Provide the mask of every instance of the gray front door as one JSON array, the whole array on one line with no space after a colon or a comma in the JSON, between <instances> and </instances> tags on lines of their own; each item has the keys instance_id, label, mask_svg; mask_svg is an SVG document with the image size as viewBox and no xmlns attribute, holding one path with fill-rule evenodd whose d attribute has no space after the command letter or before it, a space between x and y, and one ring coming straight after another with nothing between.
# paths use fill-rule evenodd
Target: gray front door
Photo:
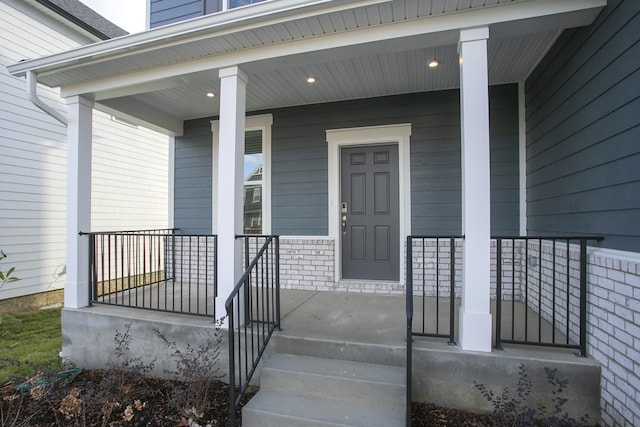
<instances>
[{"instance_id":1,"label":"gray front door","mask_svg":"<svg viewBox=\"0 0 640 427\"><path fill-rule=\"evenodd\" d=\"M347 279L399 280L399 204L398 151L397 145L379 145L347 148L341 149L341 202L342 268L342 278Z\"/></svg>"}]
</instances>

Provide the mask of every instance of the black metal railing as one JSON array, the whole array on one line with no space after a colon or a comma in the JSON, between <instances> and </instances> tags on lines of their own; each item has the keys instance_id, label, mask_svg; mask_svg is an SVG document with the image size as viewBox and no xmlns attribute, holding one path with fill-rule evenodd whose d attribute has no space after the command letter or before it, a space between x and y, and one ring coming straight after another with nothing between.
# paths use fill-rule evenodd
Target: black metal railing
<instances>
[{"instance_id":1,"label":"black metal railing","mask_svg":"<svg viewBox=\"0 0 640 427\"><path fill-rule=\"evenodd\" d=\"M230 426L236 426L236 414L241 401L262 356L275 329L280 327L279 243L279 236L266 236L244 235L235 237L243 240L245 271L225 303L227 313L229 337L228 341L229 353Z\"/></svg>"},{"instance_id":2,"label":"black metal railing","mask_svg":"<svg viewBox=\"0 0 640 427\"><path fill-rule=\"evenodd\" d=\"M447 338L450 344L455 344L454 334L455 330L454 314L455 310L455 299L460 289L460 277L456 273L456 258L460 263L462 251L456 252L456 246L461 244L461 236L407 236L407 285L406 289L407 305L412 311L412 320L414 320L414 299L418 299L418 325L412 324L412 336L439 337ZM435 316L426 316L430 310ZM456 288L456 279L459 285Z\"/></svg>"},{"instance_id":3,"label":"black metal railing","mask_svg":"<svg viewBox=\"0 0 640 427\"><path fill-rule=\"evenodd\" d=\"M495 315L496 319L495 346L502 349L502 343L508 343L578 349L581 356L586 356L587 266L587 242L602 241L601 237L588 236L552 237L526 236L528 237L495 237L496 302ZM507 331L503 327L503 322L507 326Z\"/></svg>"},{"instance_id":4,"label":"black metal railing","mask_svg":"<svg viewBox=\"0 0 640 427\"><path fill-rule=\"evenodd\" d=\"M552 237L545 236L509 237L492 237L492 268L495 273L491 285L495 290L491 297L495 302L495 346L500 349L503 343L509 343L578 349L581 356L586 356L587 266L587 243L601 241L601 237L588 236ZM455 300L461 293L457 286L456 263L461 259L462 251L456 251L456 246L464 237L407 236L406 276L407 359L407 427L411 420L411 380L413 337L419 336L448 338L449 343L454 344L455 324ZM446 313L448 305L448 320L441 320L440 310ZM415 306L417 300L420 304L418 311ZM416 319L420 320L416 331Z\"/></svg>"},{"instance_id":5,"label":"black metal railing","mask_svg":"<svg viewBox=\"0 0 640 427\"><path fill-rule=\"evenodd\" d=\"M456 246L460 244L462 236L408 236L406 242L406 314L407 318L406 389L406 426L411 427L412 377L412 344L414 336L447 338L451 345L455 344L454 334L455 330L456 266L457 255ZM414 331L415 307L413 299L417 300L419 309L418 313L419 327ZM448 306L448 316L444 319L439 318L443 304ZM428 316L427 312L431 308L436 316Z\"/></svg>"},{"instance_id":6,"label":"black metal railing","mask_svg":"<svg viewBox=\"0 0 640 427\"><path fill-rule=\"evenodd\" d=\"M101 304L122 306L152 310L215 317L215 305L214 301L217 291L217 235L187 235L177 234L175 229L81 233L89 235L90 255L89 264L89 304Z\"/></svg>"}]
</instances>

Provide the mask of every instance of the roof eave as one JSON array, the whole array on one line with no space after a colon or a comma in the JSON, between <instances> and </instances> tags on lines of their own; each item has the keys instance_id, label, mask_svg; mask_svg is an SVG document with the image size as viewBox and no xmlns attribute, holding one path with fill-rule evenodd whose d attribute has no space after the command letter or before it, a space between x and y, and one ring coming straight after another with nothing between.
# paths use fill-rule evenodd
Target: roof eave
<instances>
[{"instance_id":1,"label":"roof eave","mask_svg":"<svg viewBox=\"0 0 640 427\"><path fill-rule=\"evenodd\" d=\"M114 39L107 40L56 54L34 59L27 59L7 67L10 74L21 78L28 71L34 71L36 75L54 71L60 68L65 68L84 61L98 58L105 59L123 54L128 54L133 50L152 49L162 45L173 44L186 39L202 37L204 35L232 29L245 28L254 25L262 25L294 16L302 17L320 12L328 13L380 3L390 2L392 0L317 0L313 1L303 0L280 0L276 2L269 1L205 16Z\"/></svg>"}]
</instances>

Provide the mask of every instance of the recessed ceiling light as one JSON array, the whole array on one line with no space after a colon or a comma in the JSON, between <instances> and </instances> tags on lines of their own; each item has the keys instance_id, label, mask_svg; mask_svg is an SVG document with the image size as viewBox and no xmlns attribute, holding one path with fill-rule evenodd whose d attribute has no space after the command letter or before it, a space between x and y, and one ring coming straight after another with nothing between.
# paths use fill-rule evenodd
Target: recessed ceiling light
<instances>
[{"instance_id":1,"label":"recessed ceiling light","mask_svg":"<svg viewBox=\"0 0 640 427\"><path fill-rule=\"evenodd\" d=\"M316 78L313 76L307 76L306 78L306 82L309 84L314 84L316 82Z\"/></svg>"},{"instance_id":2,"label":"recessed ceiling light","mask_svg":"<svg viewBox=\"0 0 640 427\"><path fill-rule=\"evenodd\" d=\"M429 60L427 64L429 68L434 68L438 67L439 63L439 61L435 58L433 58Z\"/></svg>"},{"instance_id":3,"label":"recessed ceiling light","mask_svg":"<svg viewBox=\"0 0 640 427\"><path fill-rule=\"evenodd\" d=\"M214 98L215 96L214 92L208 91L210 92L206 92L206 96L209 98Z\"/></svg>"}]
</instances>

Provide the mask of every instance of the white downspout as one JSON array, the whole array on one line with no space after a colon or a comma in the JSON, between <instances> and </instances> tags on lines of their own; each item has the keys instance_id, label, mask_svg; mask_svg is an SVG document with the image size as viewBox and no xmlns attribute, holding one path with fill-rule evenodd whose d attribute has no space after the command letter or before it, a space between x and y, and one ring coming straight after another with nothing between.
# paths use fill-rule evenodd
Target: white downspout
<instances>
[{"instance_id":1,"label":"white downspout","mask_svg":"<svg viewBox=\"0 0 640 427\"><path fill-rule=\"evenodd\" d=\"M37 81L35 75L33 71L26 71L27 93L30 100L34 105L60 122L66 126L67 124L67 120L65 116L43 101L38 97L37 92Z\"/></svg>"}]
</instances>

